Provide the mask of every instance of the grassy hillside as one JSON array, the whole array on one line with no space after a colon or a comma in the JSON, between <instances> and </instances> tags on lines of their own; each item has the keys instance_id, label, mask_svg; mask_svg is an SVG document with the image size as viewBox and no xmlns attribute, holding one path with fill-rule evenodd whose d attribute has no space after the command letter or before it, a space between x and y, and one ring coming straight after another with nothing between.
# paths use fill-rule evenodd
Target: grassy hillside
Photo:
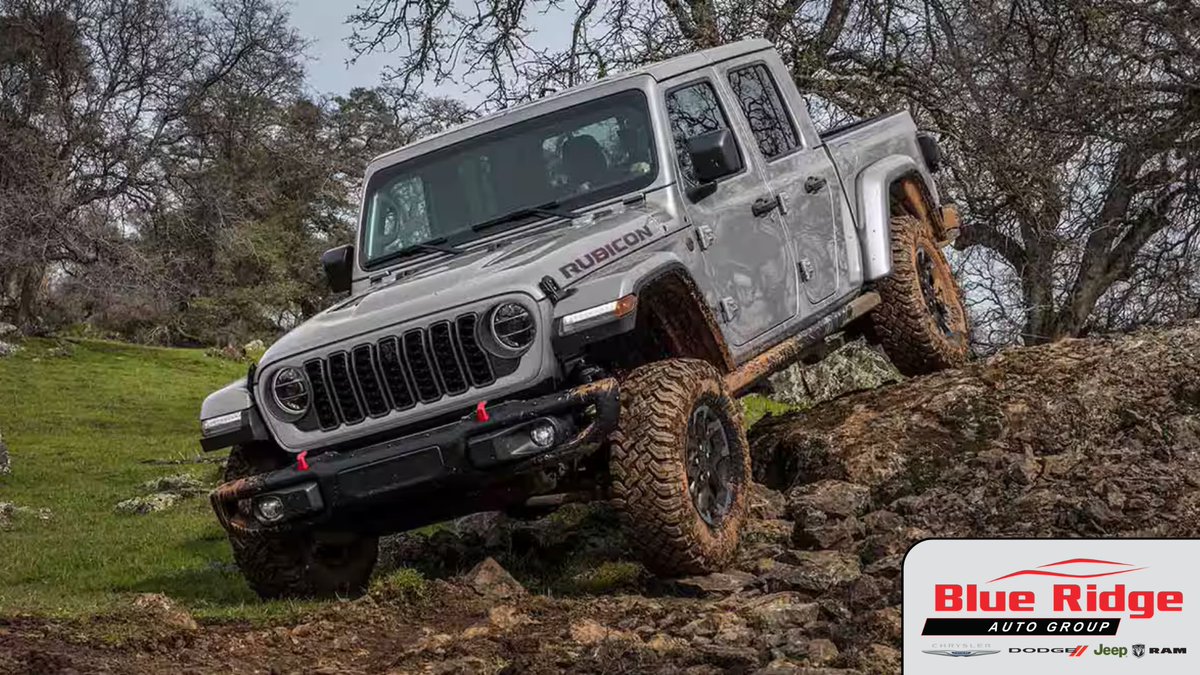
<instances>
[{"instance_id":1,"label":"grassy hillside","mask_svg":"<svg viewBox=\"0 0 1200 675\"><path fill-rule=\"evenodd\" d=\"M218 467L186 461L199 456L197 412L205 394L244 373L244 365L209 357L196 350L159 349L91 341L64 343L30 340L18 355L0 360L0 428L12 456L13 474L0 478L0 502L51 510L49 521L21 513L0 533L0 613L73 614L106 610L124 592L162 592L179 599L204 616L242 615L244 603L254 603L253 613L275 611L276 607L263 607L231 567L229 548L203 496L192 498L164 512L145 515L119 515L113 511L117 502L139 494L139 485L158 477L188 472L210 482ZM161 464L165 460L185 461L181 464Z\"/></svg>"},{"instance_id":2,"label":"grassy hillside","mask_svg":"<svg viewBox=\"0 0 1200 675\"><path fill-rule=\"evenodd\" d=\"M245 366L204 355L202 351L151 348L96 341L61 342L30 340L18 355L0 360L0 431L11 449L13 474L0 477L0 500L33 509L50 509L48 521L23 512L0 530L0 614L78 615L106 611L128 593L162 592L185 603L197 616L212 619L275 616L305 607L298 603L260 603L232 567L228 545L203 496L191 498L161 513L122 516L113 510L118 502L140 494L139 486L158 477L188 473L212 483L218 466L190 461L200 456L197 415L202 398L209 392L242 375ZM747 421L786 408L764 398L746 398Z\"/></svg>"}]
</instances>

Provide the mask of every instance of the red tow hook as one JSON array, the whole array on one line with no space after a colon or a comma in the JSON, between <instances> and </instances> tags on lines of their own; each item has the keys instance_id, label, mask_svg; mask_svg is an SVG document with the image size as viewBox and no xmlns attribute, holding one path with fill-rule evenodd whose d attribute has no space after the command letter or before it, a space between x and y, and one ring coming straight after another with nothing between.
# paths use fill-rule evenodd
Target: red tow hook
<instances>
[{"instance_id":1,"label":"red tow hook","mask_svg":"<svg viewBox=\"0 0 1200 675\"><path fill-rule=\"evenodd\" d=\"M481 401L476 405L475 415L477 422L485 422L489 421L490 417L486 409L486 401Z\"/></svg>"},{"instance_id":2,"label":"red tow hook","mask_svg":"<svg viewBox=\"0 0 1200 675\"><path fill-rule=\"evenodd\" d=\"M297 462L296 466L297 470L302 471L309 471L309 465L306 460L307 451L303 451L297 455Z\"/></svg>"}]
</instances>

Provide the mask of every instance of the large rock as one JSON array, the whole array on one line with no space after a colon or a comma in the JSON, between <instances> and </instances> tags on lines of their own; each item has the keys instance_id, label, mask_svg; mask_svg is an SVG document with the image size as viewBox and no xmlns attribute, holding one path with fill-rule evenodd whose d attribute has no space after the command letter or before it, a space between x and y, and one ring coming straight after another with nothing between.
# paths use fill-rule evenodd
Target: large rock
<instances>
[{"instance_id":1,"label":"large rock","mask_svg":"<svg viewBox=\"0 0 1200 675\"><path fill-rule=\"evenodd\" d=\"M885 384L902 381L903 377L883 354L860 340L845 345L814 365L797 364L769 378L772 390L771 398L793 405L806 408L833 399L851 392L874 389Z\"/></svg>"},{"instance_id":2,"label":"large rock","mask_svg":"<svg viewBox=\"0 0 1200 675\"><path fill-rule=\"evenodd\" d=\"M181 501L207 493L210 488L204 481L187 473L159 477L143 483L140 487L143 494L119 502L114 508L117 513L129 515L144 515L169 509Z\"/></svg>"},{"instance_id":3,"label":"large rock","mask_svg":"<svg viewBox=\"0 0 1200 675\"><path fill-rule=\"evenodd\" d=\"M752 448L757 479L779 490L817 483L839 487L835 494L815 495L808 486L792 492L789 506L794 517L817 513L836 518L864 508L858 494L871 494L868 507L881 511L864 515L860 553L871 562L900 553L916 536L1028 536L1032 537L1153 536L1200 536L1200 365L1200 323L1120 337L1065 341L1048 346L1010 350L966 367L831 401L813 410L765 419L753 428ZM854 495L843 484L859 485Z\"/></svg>"},{"instance_id":4,"label":"large rock","mask_svg":"<svg viewBox=\"0 0 1200 675\"><path fill-rule=\"evenodd\" d=\"M719 572L706 575L681 578L675 581L676 585L686 590L702 595L722 595L738 592L757 581L754 575L736 570L731 570L726 572Z\"/></svg>"},{"instance_id":5,"label":"large rock","mask_svg":"<svg viewBox=\"0 0 1200 675\"><path fill-rule=\"evenodd\" d=\"M198 629L198 624L190 614L165 595L154 593L143 593L134 597L130 607L134 614L144 616L147 620L163 626L186 631L193 631Z\"/></svg>"},{"instance_id":6,"label":"large rock","mask_svg":"<svg viewBox=\"0 0 1200 675\"><path fill-rule=\"evenodd\" d=\"M145 515L166 510L170 508L180 501L180 496L173 493L154 493L147 495L133 497L117 503L114 509L117 513L128 515Z\"/></svg>"},{"instance_id":7,"label":"large rock","mask_svg":"<svg viewBox=\"0 0 1200 675\"><path fill-rule=\"evenodd\" d=\"M485 559L468 572L464 579L467 585L481 595L491 599L511 599L525 594L526 590L512 575L491 557Z\"/></svg>"},{"instance_id":8,"label":"large rock","mask_svg":"<svg viewBox=\"0 0 1200 675\"><path fill-rule=\"evenodd\" d=\"M835 399L810 410L764 419L750 431L755 479L785 495L786 515L796 527L788 546L756 568L765 591L786 591L820 608L820 619L805 616L802 622L769 613L756 621L767 631L786 638L778 648L784 658L805 667L849 667L870 675L897 672L900 642L901 565L908 547L928 537L1200 537L1200 331L1200 322L1168 329L1010 350L961 368ZM825 637L839 648L836 657L809 659L809 645Z\"/></svg>"},{"instance_id":9,"label":"large rock","mask_svg":"<svg viewBox=\"0 0 1200 675\"><path fill-rule=\"evenodd\" d=\"M12 521L19 517L31 517L43 521L48 521L53 518L53 514L50 509L21 506L8 502L0 502L0 526L6 526L12 523Z\"/></svg>"}]
</instances>

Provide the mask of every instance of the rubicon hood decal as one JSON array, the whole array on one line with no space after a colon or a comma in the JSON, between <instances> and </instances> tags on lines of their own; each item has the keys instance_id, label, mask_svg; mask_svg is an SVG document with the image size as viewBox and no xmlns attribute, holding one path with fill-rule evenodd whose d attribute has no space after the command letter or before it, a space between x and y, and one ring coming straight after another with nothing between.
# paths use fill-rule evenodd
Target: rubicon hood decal
<instances>
[{"instance_id":1,"label":"rubicon hood decal","mask_svg":"<svg viewBox=\"0 0 1200 675\"><path fill-rule=\"evenodd\" d=\"M595 266L617 257L622 253L641 244L654 236L650 225L646 224L624 234L560 267L559 271L566 280L586 272Z\"/></svg>"}]
</instances>

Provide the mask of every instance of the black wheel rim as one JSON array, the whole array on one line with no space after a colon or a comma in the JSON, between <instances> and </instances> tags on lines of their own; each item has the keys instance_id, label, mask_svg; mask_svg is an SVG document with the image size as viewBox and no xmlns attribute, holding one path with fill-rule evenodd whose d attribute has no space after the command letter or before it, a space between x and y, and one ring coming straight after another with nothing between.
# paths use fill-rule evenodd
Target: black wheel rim
<instances>
[{"instance_id":1,"label":"black wheel rim","mask_svg":"<svg viewBox=\"0 0 1200 675\"><path fill-rule=\"evenodd\" d=\"M693 410L689 423L687 442L687 474L689 495L696 510L703 520L711 527L717 527L731 509L734 499L736 486L731 475L734 461L730 449L730 440L725 422L708 403L700 403Z\"/></svg>"},{"instance_id":2,"label":"black wheel rim","mask_svg":"<svg viewBox=\"0 0 1200 675\"><path fill-rule=\"evenodd\" d=\"M919 248L917 253L918 273L923 298L928 311L941 333L947 336L953 336L955 332L952 327L949 308L944 301L935 274L933 257L923 248Z\"/></svg>"}]
</instances>

